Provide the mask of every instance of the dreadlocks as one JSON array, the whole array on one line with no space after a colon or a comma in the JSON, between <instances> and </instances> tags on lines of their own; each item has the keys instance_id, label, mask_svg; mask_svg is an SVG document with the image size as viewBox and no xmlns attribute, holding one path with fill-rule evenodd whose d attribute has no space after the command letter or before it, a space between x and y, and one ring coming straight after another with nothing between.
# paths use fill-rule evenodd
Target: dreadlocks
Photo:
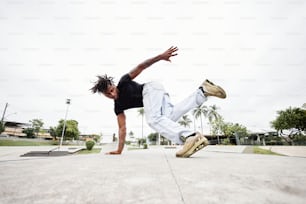
<instances>
[{"instance_id":1,"label":"dreadlocks","mask_svg":"<svg viewBox=\"0 0 306 204\"><path fill-rule=\"evenodd\" d=\"M102 93L106 91L108 86L110 85L114 85L113 77L108 77L106 74L102 76L97 76L98 78L98 80L96 81L94 86L90 89L92 92L93 93Z\"/></svg>"}]
</instances>

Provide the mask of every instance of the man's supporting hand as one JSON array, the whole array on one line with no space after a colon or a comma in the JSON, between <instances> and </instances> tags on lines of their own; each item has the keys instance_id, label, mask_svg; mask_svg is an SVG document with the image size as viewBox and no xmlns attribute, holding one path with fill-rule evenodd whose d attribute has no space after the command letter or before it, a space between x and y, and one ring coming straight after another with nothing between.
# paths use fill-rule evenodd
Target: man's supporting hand
<instances>
[{"instance_id":1,"label":"man's supporting hand","mask_svg":"<svg viewBox=\"0 0 306 204\"><path fill-rule=\"evenodd\" d=\"M120 155L121 153L121 151L117 150L115 151L108 152L105 154L110 155Z\"/></svg>"}]
</instances>

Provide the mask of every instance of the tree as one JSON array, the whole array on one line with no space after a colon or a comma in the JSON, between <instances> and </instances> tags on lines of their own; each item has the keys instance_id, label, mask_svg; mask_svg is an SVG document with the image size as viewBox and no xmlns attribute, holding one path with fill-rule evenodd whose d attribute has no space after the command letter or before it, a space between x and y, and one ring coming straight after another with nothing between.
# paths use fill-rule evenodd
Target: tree
<instances>
[{"instance_id":1,"label":"tree","mask_svg":"<svg viewBox=\"0 0 306 204\"><path fill-rule=\"evenodd\" d=\"M144 120L143 122L144 116L144 108L139 108L138 111L139 115L141 115L142 119L142 139L143 137L143 124Z\"/></svg>"},{"instance_id":2,"label":"tree","mask_svg":"<svg viewBox=\"0 0 306 204\"><path fill-rule=\"evenodd\" d=\"M301 133L306 130L306 110L299 108L294 108L290 107L285 110L283 110L277 111L278 116L275 120L271 122L271 126L276 129L280 136L284 138L289 144L292 144L292 140L293 142L295 136L303 134ZM287 130L290 132L286 134L284 134L283 130Z\"/></svg>"},{"instance_id":3,"label":"tree","mask_svg":"<svg viewBox=\"0 0 306 204\"><path fill-rule=\"evenodd\" d=\"M178 122L179 124L185 127L190 127L190 123L192 122L188 117L188 115L183 115L182 117Z\"/></svg>"},{"instance_id":4,"label":"tree","mask_svg":"<svg viewBox=\"0 0 306 204\"><path fill-rule=\"evenodd\" d=\"M60 136L56 134L58 133L56 131L57 127L50 127L49 130L50 135L52 136L55 141L57 138L57 136Z\"/></svg>"},{"instance_id":5,"label":"tree","mask_svg":"<svg viewBox=\"0 0 306 204\"><path fill-rule=\"evenodd\" d=\"M140 145L144 145L146 143L146 139L142 138L138 138L138 145L140 148Z\"/></svg>"},{"instance_id":6,"label":"tree","mask_svg":"<svg viewBox=\"0 0 306 204\"><path fill-rule=\"evenodd\" d=\"M42 119L35 119L28 121L31 123L31 127L33 128L36 135L36 137L38 137L38 133L39 133L41 128L42 128L44 123L43 123Z\"/></svg>"},{"instance_id":7,"label":"tree","mask_svg":"<svg viewBox=\"0 0 306 204\"><path fill-rule=\"evenodd\" d=\"M157 139L159 134L157 133L150 133L148 137L149 141L153 142L157 142Z\"/></svg>"},{"instance_id":8,"label":"tree","mask_svg":"<svg viewBox=\"0 0 306 204\"><path fill-rule=\"evenodd\" d=\"M218 107L215 105L211 105L213 106L209 106L209 108L207 110L206 117L207 115L210 125L210 130L211 130L210 134L212 134L213 122L217 120L217 119L221 117L219 113L217 111Z\"/></svg>"},{"instance_id":9,"label":"tree","mask_svg":"<svg viewBox=\"0 0 306 204\"><path fill-rule=\"evenodd\" d=\"M35 138L35 132L34 128L32 128L30 127L25 129L21 132L25 133L27 138Z\"/></svg>"},{"instance_id":10,"label":"tree","mask_svg":"<svg viewBox=\"0 0 306 204\"><path fill-rule=\"evenodd\" d=\"M4 122L1 121L0 124L0 135L3 131L4 133L5 127Z\"/></svg>"},{"instance_id":11,"label":"tree","mask_svg":"<svg viewBox=\"0 0 306 204\"><path fill-rule=\"evenodd\" d=\"M197 120L200 116L201 126L201 130L203 134L203 125L202 116L203 114L205 118L206 117L208 110L207 111L207 106L203 105L204 106L200 106L193 110L193 114Z\"/></svg>"},{"instance_id":12,"label":"tree","mask_svg":"<svg viewBox=\"0 0 306 204\"><path fill-rule=\"evenodd\" d=\"M244 136L248 135L248 133L247 128L240 124L236 123L235 124L230 122L225 123L225 121L222 125L221 123L221 130L225 136L227 136L228 141L230 142L230 138L234 137L235 135L236 134L240 136Z\"/></svg>"},{"instance_id":13,"label":"tree","mask_svg":"<svg viewBox=\"0 0 306 204\"><path fill-rule=\"evenodd\" d=\"M80 133L78 129L78 122L75 120L67 120L66 123L65 132L64 137L65 135L65 139L69 140L74 139L78 139ZM57 136L61 136L64 124L64 120L62 119L61 119L56 129L56 134Z\"/></svg>"},{"instance_id":14,"label":"tree","mask_svg":"<svg viewBox=\"0 0 306 204\"><path fill-rule=\"evenodd\" d=\"M98 135L99 134L92 134L88 136L90 137L88 138L90 138L97 143L101 141L102 134Z\"/></svg>"},{"instance_id":15,"label":"tree","mask_svg":"<svg viewBox=\"0 0 306 204\"><path fill-rule=\"evenodd\" d=\"M222 128L225 124L224 120L222 116L217 117L216 119L212 121L211 126L211 134L213 135L217 135L217 139L219 145L220 143L219 135L222 129Z\"/></svg>"},{"instance_id":16,"label":"tree","mask_svg":"<svg viewBox=\"0 0 306 204\"><path fill-rule=\"evenodd\" d=\"M149 141L153 142L157 142L158 141L159 133L152 133L148 135L148 137ZM161 141L160 142L161 145L166 145L170 143L171 145L171 141L166 138L165 137L161 135L160 138Z\"/></svg>"},{"instance_id":17,"label":"tree","mask_svg":"<svg viewBox=\"0 0 306 204\"><path fill-rule=\"evenodd\" d=\"M234 123L236 124L229 122L222 124L221 131L223 132L225 136L232 136L236 133L240 135L247 135L247 128L242 125L238 123Z\"/></svg>"}]
</instances>

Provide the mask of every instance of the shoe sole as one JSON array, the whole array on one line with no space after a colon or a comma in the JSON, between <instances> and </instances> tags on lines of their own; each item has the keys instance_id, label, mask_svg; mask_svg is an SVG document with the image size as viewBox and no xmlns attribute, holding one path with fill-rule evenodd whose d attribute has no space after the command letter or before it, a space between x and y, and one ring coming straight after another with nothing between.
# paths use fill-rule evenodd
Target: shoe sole
<instances>
[{"instance_id":1,"label":"shoe sole","mask_svg":"<svg viewBox=\"0 0 306 204\"><path fill-rule=\"evenodd\" d=\"M226 98L226 94L225 92L220 86L216 85L210 81L208 80L206 80L202 85L203 87L207 86L207 89L211 89L206 92L210 95L218 97L223 99Z\"/></svg>"},{"instance_id":2,"label":"shoe sole","mask_svg":"<svg viewBox=\"0 0 306 204\"><path fill-rule=\"evenodd\" d=\"M206 138L204 137L202 137L199 141L195 142L195 143L191 149L186 152L186 153L181 156L176 156L178 157L187 158L194 154L208 145L208 142Z\"/></svg>"}]
</instances>

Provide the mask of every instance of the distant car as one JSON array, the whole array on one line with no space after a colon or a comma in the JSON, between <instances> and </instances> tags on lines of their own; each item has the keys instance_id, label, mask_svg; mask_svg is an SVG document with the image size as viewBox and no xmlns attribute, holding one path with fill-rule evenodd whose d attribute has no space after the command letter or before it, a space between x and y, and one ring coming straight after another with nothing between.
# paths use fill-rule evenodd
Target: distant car
<instances>
[{"instance_id":1,"label":"distant car","mask_svg":"<svg viewBox=\"0 0 306 204\"><path fill-rule=\"evenodd\" d=\"M0 134L0 137L3 137L8 138L10 136L6 134Z\"/></svg>"}]
</instances>

